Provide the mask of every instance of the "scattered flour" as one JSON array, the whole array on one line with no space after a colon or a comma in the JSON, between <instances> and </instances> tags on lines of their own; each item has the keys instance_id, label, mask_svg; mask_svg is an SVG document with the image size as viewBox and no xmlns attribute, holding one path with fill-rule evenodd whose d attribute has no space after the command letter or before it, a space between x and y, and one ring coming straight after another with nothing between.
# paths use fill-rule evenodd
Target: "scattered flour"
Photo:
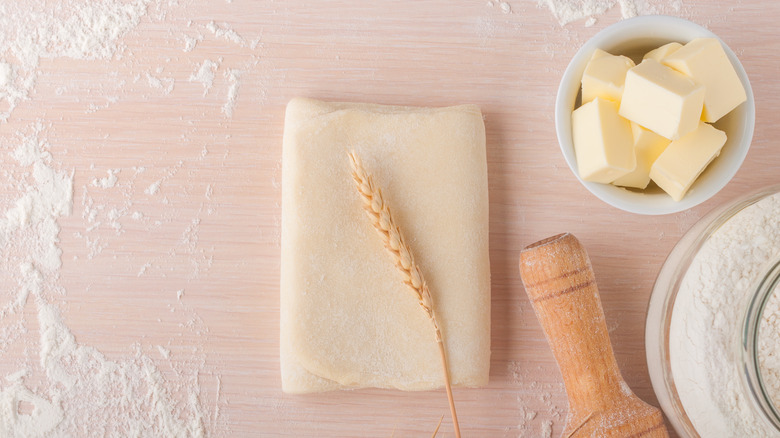
<instances>
[{"instance_id":1,"label":"scattered flour","mask_svg":"<svg viewBox=\"0 0 780 438\"><path fill-rule=\"evenodd\" d=\"M520 421L517 427L518 430L521 434L521 436L528 433L532 422L537 416L537 412L530 410L524 406L519 406L519 417Z\"/></svg>"},{"instance_id":2,"label":"scattered flour","mask_svg":"<svg viewBox=\"0 0 780 438\"><path fill-rule=\"evenodd\" d=\"M157 345L159 346L157 346L159 352L162 357L166 359L170 359L170 350L162 346Z\"/></svg>"},{"instance_id":3,"label":"scattered flour","mask_svg":"<svg viewBox=\"0 0 780 438\"><path fill-rule=\"evenodd\" d=\"M229 83L227 100L222 107L222 113L226 115L228 118L232 118L233 113L240 85L240 77L243 72L235 69L229 69L225 72L225 76Z\"/></svg>"},{"instance_id":4,"label":"scattered flour","mask_svg":"<svg viewBox=\"0 0 780 438\"><path fill-rule=\"evenodd\" d=\"M218 63L207 59L205 59L196 72L191 75L189 79L190 82L200 82L204 88L204 96L206 96L211 88L212 88L215 77L216 71L219 65Z\"/></svg>"},{"instance_id":5,"label":"scattered flour","mask_svg":"<svg viewBox=\"0 0 780 438\"><path fill-rule=\"evenodd\" d=\"M684 276L674 305L670 330L670 356L672 373L683 405L699 435L706 437L779 437L779 433L757 416L742 384L738 343L741 330L741 320L753 285L757 282L769 263L775 261L780 254L780 194L774 194L742 210L715 231L698 252ZM780 343L776 339L766 347L775 355L780 355ZM770 313L765 313L765 318L776 318L780 313L773 314L770 307ZM780 385L770 388L780 397Z\"/></svg>"},{"instance_id":6,"label":"scattered flour","mask_svg":"<svg viewBox=\"0 0 780 438\"><path fill-rule=\"evenodd\" d=\"M509 14L512 12L512 8L510 4L508 2L499 0L488 0L487 2L487 6L492 7L498 7L501 11L501 12L505 14Z\"/></svg>"},{"instance_id":7,"label":"scattered flour","mask_svg":"<svg viewBox=\"0 0 780 438\"><path fill-rule=\"evenodd\" d=\"M171 77L158 78L158 77L152 75L148 71L146 74L148 84L152 88L160 90L166 95L170 94L173 90L175 86L175 79Z\"/></svg>"},{"instance_id":8,"label":"scattered flour","mask_svg":"<svg viewBox=\"0 0 780 438\"><path fill-rule=\"evenodd\" d=\"M139 350L131 359L120 362L109 360L96 349L78 344L62 320L56 307L51 304L39 304L38 315L41 333L41 367L45 369L50 382L54 383L49 389L54 406L60 406L56 425L45 432L65 433L77 436L138 436L145 435L203 437L205 433L200 405L196 400L190 399L178 404L172 395L177 388L171 388L153 361ZM190 382L191 387L198 382Z\"/></svg>"},{"instance_id":9,"label":"scattered flour","mask_svg":"<svg viewBox=\"0 0 780 438\"><path fill-rule=\"evenodd\" d=\"M110 59L123 50L120 40L126 33L135 28L145 14L150 0L121 1L117 0L94 1L90 0L68 0L53 8L46 2L3 2L0 6L0 59L2 63L0 70L0 99L7 103L6 111L0 112L0 120L6 120L20 101L29 99L29 94L35 85L41 58L58 58L63 57L88 60L99 59Z\"/></svg>"},{"instance_id":10,"label":"scattered flour","mask_svg":"<svg viewBox=\"0 0 780 438\"><path fill-rule=\"evenodd\" d=\"M119 100L119 96L115 95L111 96L105 96L105 103L101 104L90 103L85 113L88 114L94 113L101 110L108 108L111 104L115 103Z\"/></svg>"},{"instance_id":11,"label":"scattered flour","mask_svg":"<svg viewBox=\"0 0 780 438\"><path fill-rule=\"evenodd\" d=\"M549 420L545 420L542 424L542 428L541 435L544 438L551 438L552 436L552 430L553 422Z\"/></svg>"},{"instance_id":12,"label":"scattered flour","mask_svg":"<svg viewBox=\"0 0 780 438\"><path fill-rule=\"evenodd\" d=\"M566 409L558 406L552 402L553 394L565 394L565 387L562 381L555 383L543 383L532 377L528 370L518 361L508 361L507 369L512 385L523 386L527 393L533 395L533 397L518 395L517 398L519 421L516 427L520 437L536 436L551 437L554 421L559 421L565 418ZM545 420L541 421L536 411L528 407L532 404L536 406L541 405ZM543 372L540 366L536 368L536 375Z\"/></svg>"},{"instance_id":13,"label":"scattered flour","mask_svg":"<svg viewBox=\"0 0 780 438\"><path fill-rule=\"evenodd\" d=\"M194 37L186 35L184 35L183 38L185 45L183 52L190 52L195 49L195 48L200 41L202 41L203 37L202 35L198 35Z\"/></svg>"},{"instance_id":14,"label":"scattered flour","mask_svg":"<svg viewBox=\"0 0 780 438\"><path fill-rule=\"evenodd\" d=\"M50 401L31 392L21 381L21 375L17 374L6 379L9 383L5 389L0 388L0 402L12 404L13 408L0 407L0 432L7 437L15 436L34 437L41 436L51 431L63 420L64 416L61 408ZM17 407L23 403L27 403L33 407L29 414L20 414Z\"/></svg>"},{"instance_id":15,"label":"scattered flour","mask_svg":"<svg viewBox=\"0 0 780 438\"><path fill-rule=\"evenodd\" d=\"M148 262L141 266L137 275L139 277L140 277L146 274L147 269L148 269L152 266L151 262Z\"/></svg>"},{"instance_id":16,"label":"scattered flour","mask_svg":"<svg viewBox=\"0 0 780 438\"><path fill-rule=\"evenodd\" d=\"M92 186L106 189L115 187L118 180L117 174L120 172L120 169L107 169L108 176L100 178L96 178L91 182Z\"/></svg>"},{"instance_id":17,"label":"scattered flour","mask_svg":"<svg viewBox=\"0 0 780 438\"><path fill-rule=\"evenodd\" d=\"M133 356L125 360L110 360L94 348L78 343L60 315L56 293L62 252L58 246L60 229L57 220L71 214L73 201L73 174L56 168L50 153L44 125L39 123L30 127L30 132L18 133L14 140L19 143L12 154L20 168L32 168L29 178L13 184L22 187L18 197L0 219L0 241L4 250L3 266L17 263L16 286L9 302L0 310L0 323L19 315L28 304L33 305L37 314L37 326L28 324L17 328L19 334L38 333L38 341L27 341L25 347L37 361L29 362L0 381L0 436L42 437L47 436L162 436L195 437L205 436L203 408L197 397L199 391L198 372L179 371L181 378L173 380L165 378L152 360L137 347ZM39 368L45 376L44 384L27 385L28 374ZM118 171L110 170L107 177L95 181L97 186L111 186ZM183 393L191 395L182 401L177 394ZM19 254L18 259L11 259L11 254ZM3 332L3 340L12 334ZM109 212L109 217L119 214Z\"/></svg>"},{"instance_id":18,"label":"scattered flour","mask_svg":"<svg viewBox=\"0 0 780 438\"><path fill-rule=\"evenodd\" d=\"M160 188L161 183L162 185L162 180L158 180L149 185L145 190L145 193L149 195L154 195L158 193Z\"/></svg>"},{"instance_id":19,"label":"scattered flour","mask_svg":"<svg viewBox=\"0 0 780 438\"><path fill-rule=\"evenodd\" d=\"M206 403L202 390L204 382L214 382L219 401L222 383L220 376L204 375L205 354L197 344L185 344L181 351L162 346L135 344L130 355L109 358L97 349L78 340L67 324L61 297L68 295L59 280L63 254L60 244L60 221L72 215L75 170L65 168L52 157L47 131L52 125L40 120L29 125L25 130L0 136L0 148L14 163L6 161L2 172L3 196L0 200L0 275L9 279L0 290L0 357L7 357L9 349L22 349L22 354L13 353L14 362L0 359L0 437L70 437L136 436L203 437L220 416L219 403ZM117 60L134 55L121 40L139 24L151 6L160 7L161 0L66 0L59 2L0 2L0 120L6 121L20 102L31 98L41 71L41 59ZM112 168L103 176L87 179L82 194L84 228L72 234L85 240L91 259L108 246L105 241L91 233L105 223L118 234L122 231L121 218L130 214L131 200L119 206L95 202L104 189L123 190L128 177L119 181L120 168ZM179 289L176 306L169 309L191 316L179 327L198 337L208 333L199 317L186 307ZM148 85L167 94L173 91L174 78L159 77L164 68L145 73ZM98 87L89 90L106 99L89 105L87 115L118 101L119 95L107 95L106 90ZM209 93L218 64L206 60L204 75L195 75ZM215 36L234 42L244 40L226 25L213 27ZM187 251L207 254L197 247L197 224L191 225ZM55 90L58 97L71 89L63 85ZM138 210L131 217L140 222L145 216ZM181 161L167 177L172 176L181 166ZM117 88L123 88L126 82L117 80ZM142 266L141 276L151 264ZM166 14L158 9L161 19ZM233 81L238 86L238 74Z\"/></svg>"},{"instance_id":20,"label":"scattered flour","mask_svg":"<svg viewBox=\"0 0 780 438\"><path fill-rule=\"evenodd\" d=\"M4 62L0 62L0 88L4 88L8 86L13 82L14 78L14 73L13 66L9 64Z\"/></svg>"},{"instance_id":21,"label":"scattered flour","mask_svg":"<svg viewBox=\"0 0 780 438\"><path fill-rule=\"evenodd\" d=\"M216 24L213 20L206 25L207 29L211 32L217 37L236 44L243 46L247 45L243 37L242 37L229 26L224 23L221 26Z\"/></svg>"},{"instance_id":22,"label":"scattered flour","mask_svg":"<svg viewBox=\"0 0 780 438\"><path fill-rule=\"evenodd\" d=\"M585 23L586 27L592 26L595 22L594 16L603 14L617 5L620 5L621 15L624 19L640 15L659 14L663 13L668 14L679 12L682 6L682 0L538 0L540 5L547 6L562 26L583 19L587 19Z\"/></svg>"}]
</instances>

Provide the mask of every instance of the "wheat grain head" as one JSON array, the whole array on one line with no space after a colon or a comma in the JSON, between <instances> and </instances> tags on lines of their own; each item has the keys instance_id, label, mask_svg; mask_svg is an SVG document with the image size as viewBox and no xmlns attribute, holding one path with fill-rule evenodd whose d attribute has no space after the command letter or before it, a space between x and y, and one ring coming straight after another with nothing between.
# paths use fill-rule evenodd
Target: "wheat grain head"
<instances>
[{"instance_id":1,"label":"wheat grain head","mask_svg":"<svg viewBox=\"0 0 780 438\"><path fill-rule=\"evenodd\" d=\"M442 337L433 308L433 302L427 284L419 267L416 263L409 247L406 243L400 229L393 219L390 210L381 193L381 189L374 184L373 180L363 167L361 162L354 152L349 152L353 179L363 202L363 207L375 229L381 236L385 247L393 257L396 266L403 275L405 284L415 293L419 304L426 313L432 323L442 363L442 368L445 380L445 387L451 412L456 438L460 438L460 431L450 381L449 369ZM438 425L434 435L438 430Z\"/></svg>"},{"instance_id":2,"label":"wheat grain head","mask_svg":"<svg viewBox=\"0 0 780 438\"><path fill-rule=\"evenodd\" d=\"M441 333L433 309L433 303L429 289L421 270L415 261L412 253L404 238L400 229L393 219L389 208L383 197L381 190L374 184L373 179L366 171L361 162L354 152L350 152L349 156L352 169L352 176L362 200L364 209L375 229L380 235L386 248L392 256L396 266L403 276L404 282L415 294L419 304L433 323L437 342L441 342Z\"/></svg>"}]
</instances>

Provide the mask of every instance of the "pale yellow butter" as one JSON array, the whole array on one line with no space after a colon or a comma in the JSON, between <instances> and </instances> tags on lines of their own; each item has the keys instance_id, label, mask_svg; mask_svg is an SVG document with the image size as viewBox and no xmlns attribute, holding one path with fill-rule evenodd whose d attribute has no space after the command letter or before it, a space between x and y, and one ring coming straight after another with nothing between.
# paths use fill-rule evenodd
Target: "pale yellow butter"
<instances>
[{"instance_id":1,"label":"pale yellow butter","mask_svg":"<svg viewBox=\"0 0 780 438\"><path fill-rule=\"evenodd\" d=\"M663 64L683 73L704 86L706 90L701 119L711 123L716 121L746 100L746 92L733 66L727 56L720 42L714 38L699 38L691 41L681 48L663 59Z\"/></svg>"},{"instance_id":2,"label":"pale yellow butter","mask_svg":"<svg viewBox=\"0 0 780 438\"><path fill-rule=\"evenodd\" d=\"M596 97L619 102L622 94L627 71L636 65L629 57L612 55L607 52L597 48L587 65L582 78L582 104L592 101Z\"/></svg>"},{"instance_id":3,"label":"pale yellow butter","mask_svg":"<svg viewBox=\"0 0 780 438\"><path fill-rule=\"evenodd\" d=\"M579 175L583 180L604 183L608 183L634 170L636 164L633 149L633 137L629 121L619 116L617 109L617 103L598 97L574 111L572 115L573 140L578 166Z\"/></svg>"},{"instance_id":4,"label":"pale yellow butter","mask_svg":"<svg viewBox=\"0 0 780 438\"><path fill-rule=\"evenodd\" d=\"M652 165L669 144L669 140L651 131L646 129L635 123L631 122L636 160L636 166L635 170L613 181L613 185L643 189L647 187L650 181L650 170Z\"/></svg>"},{"instance_id":5,"label":"pale yellow butter","mask_svg":"<svg viewBox=\"0 0 780 438\"><path fill-rule=\"evenodd\" d=\"M726 140L726 134L706 123L700 122L697 129L681 138L670 143L657 159L651 167L650 178L676 201L680 201L696 179L713 159L718 156Z\"/></svg>"},{"instance_id":6,"label":"pale yellow butter","mask_svg":"<svg viewBox=\"0 0 780 438\"><path fill-rule=\"evenodd\" d=\"M704 87L681 73L661 64L653 59L645 59L642 63L629 70L626 76L624 91L619 110L621 116L637 123L671 140L675 140L696 129L700 120L705 91Z\"/></svg>"},{"instance_id":7,"label":"pale yellow butter","mask_svg":"<svg viewBox=\"0 0 780 438\"><path fill-rule=\"evenodd\" d=\"M660 62L666 57L670 55L682 47L683 47L681 43L675 42L671 42L655 49L650 51L644 55L643 59L653 59Z\"/></svg>"}]
</instances>

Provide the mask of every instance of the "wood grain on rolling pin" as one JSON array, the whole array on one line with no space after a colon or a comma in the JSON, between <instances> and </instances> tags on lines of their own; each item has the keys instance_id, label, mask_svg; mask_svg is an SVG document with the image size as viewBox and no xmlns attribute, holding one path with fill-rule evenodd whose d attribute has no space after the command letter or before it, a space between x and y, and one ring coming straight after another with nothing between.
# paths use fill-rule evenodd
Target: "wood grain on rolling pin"
<instances>
[{"instance_id":1,"label":"wood grain on rolling pin","mask_svg":"<svg viewBox=\"0 0 780 438\"><path fill-rule=\"evenodd\" d=\"M536 314L542 326L561 371L569 400L569 411L562 437L598 436L603 437L664 437L668 436L660 410L647 404L635 396L623 379L614 357L593 271L587 253L574 235L567 233L542 240L527 247L521 252L520 271L526 292L532 302Z\"/></svg>"}]
</instances>

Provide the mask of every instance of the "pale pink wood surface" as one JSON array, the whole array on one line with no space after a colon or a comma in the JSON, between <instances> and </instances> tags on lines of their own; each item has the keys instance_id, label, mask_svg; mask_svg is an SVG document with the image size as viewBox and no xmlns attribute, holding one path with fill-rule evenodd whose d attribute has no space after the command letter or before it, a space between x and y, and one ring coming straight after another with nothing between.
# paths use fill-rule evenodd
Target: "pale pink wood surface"
<instances>
[{"instance_id":1,"label":"pale pink wood surface","mask_svg":"<svg viewBox=\"0 0 780 438\"><path fill-rule=\"evenodd\" d=\"M554 99L561 73L580 44L600 29L620 19L619 8L599 17L591 28L580 21L561 27L547 8L531 0L510 0L511 14L486 0L452 1L232 1L173 5L165 16L148 16L123 40L129 51L121 60L86 62L64 59L44 60L35 97L21 105L0 132L13 132L42 117L51 123L49 137L55 159L74 171L74 214L61 222L63 313L79 342L94 345L110 357L126 354L134 342L146 346L167 342L180 320L166 317L177 304L176 290L185 289L181 302L202 320L203 332L197 339L181 338L174 344L184 352L192 344L205 351L204 398L219 400L221 420L209 427L215 436L429 436L441 415L445 415L439 437L453 437L444 391L414 393L380 390L363 390L292 397L281 393L278 355L281 149L284 106L291 97L430 106L476 103L484 110L487 133L490 200L490 245L493 308L491 381L486 389L454 389L463 436L541 436L551 424L552 437L561 434L567 407L560 375L522 287L517 266L519 249L531 242L561 232L573 232L590 252L617 360L625 379L640 398L655 404L644 355L644 316L650 289L664 258L685 230L710 209L742 193L779 181L780 157L776 140L780 133L780 37L776 30L780 3L751 0L728 2L684 0L679 15L708 27L734 48L750 77L756 98L757 121L753 146L740 172L718 196L687 212L659 217L640 216L615 210L589 194L572 175L559 152L553 122ZM91 260L83 240L73 236L87 227L82 216L81 189L110 168L122 168L119 184L132 176L131 166L146 166L134 193L91 193L105 204L121 205L129 198L150 220L135 227L128 222L121 237L102 229L107 248ZM243 47L207 34L192 52L184 52L182 36L211 21L232 26L248 43ZM202 60L223 57L212 90L204 97L201 83L187 81ZM234 115L222 115L229 84L222 73L229 67L243 70ZM145 85L145 73L160 67L177 81L170 95ZM143 194L143 189L172 172L159 189L169 203ZM127 80L123 90L111 89L110 71ZM196 245L185 237L197 217ZM59 84L69 84L69 93L57 94ZM90 104L108 107L87 113Z\"/></svg>"}]
</instances>

